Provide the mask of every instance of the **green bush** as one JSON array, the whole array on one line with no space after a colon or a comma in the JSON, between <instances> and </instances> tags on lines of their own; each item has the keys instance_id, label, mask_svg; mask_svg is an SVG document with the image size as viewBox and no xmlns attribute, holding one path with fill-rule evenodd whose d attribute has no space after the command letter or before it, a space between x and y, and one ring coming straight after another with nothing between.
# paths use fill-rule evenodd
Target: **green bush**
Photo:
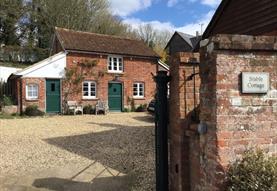
<instances>
[{"instance_id":1,"label":"green bush","mask_svg":"<svg viewBox=\"0 0 277 191\"><path fill-rule=\"evenodd\" d=\"M135 111L138 112L145 112L147 108L147 104L142 105L142 104L138 106Z\"/></svg>"},{"instance_id":2,"label":"green bush","mask_svg":"<svg viewBox=\"0 0 277 191\"><path fill-rule=\"evenodd\" d=\"M147 108L147 104L142 104L144 105L140 104L136 109L135 111L138 112L145 112Z\"/></svg>"},{"instance_id":3,"label":"green bush","mask_svg":"<svg viewBox=\"0 0 277 191\"><path fill-rule=\"evenodd\" d=\"M129 108L124 108L123 112L131 112L131 109Z\"/></svg>"},{"instance_id":4,"label":"green bush","mask_svg":"<svg viewBox=\"0 0 277 191\"><path fill-rule=\"evenodd\" d=\"M12 113L11 116L15 117L19 117L21 115L17 113Z\"/></svg>"},{"instance_id":5,"label":"green bush","mask_svg":"<svg viewBox=\"0 0 277 191\"><path fill-rule=\"evenodd\" d=\"M83 112L85 114L94 114L95 112L95 108L91 105L86 105L85 107L84 105Z\"/></svg>"},{"instance_id":6,"label":"green bush","mask_svg":"<svg viewBox=\"0 0 277 191\"><path fill-rule=\"evenodd\" d=\"M227 175L227 191L277 191L277 162L276 158L270 157L266 157L264 153L260 150L256 151L248 151L243 154L242 159L238 160L229 167Z\"/></svg>"},{"instance_id":7,"label":"green bush","mask_svg":"<svg viewBox=\"0 0 277 191\"><path fill-rule=\"evenodd\" d=\"M131 108L130 109L131 112L135 112L136 108L135 107L135 103L134 99L128 96L127 100L128 106L129 104Z\"/></svg>"},{"instance_id":8,"label":"green bush","mask_svg":"<svg viewBox=\"0 0 277 191\"><path fill-rule=\"evenodd\" d=\"M33 105L26 107L24 114L27 116L43 116L45 113L39 110L37 105Z\"/></svg>"},{"instance_id":9,"label":"green bush","mask_svg":"<svg viewBox=\"0 0 277 191\"><path fill-rule=\"evenodd\" d=\"M11 97L4 95L3 98L3 105L5 106L9 106L13 105L13 101L12 101Z\"/></svg>"}]
</instances>

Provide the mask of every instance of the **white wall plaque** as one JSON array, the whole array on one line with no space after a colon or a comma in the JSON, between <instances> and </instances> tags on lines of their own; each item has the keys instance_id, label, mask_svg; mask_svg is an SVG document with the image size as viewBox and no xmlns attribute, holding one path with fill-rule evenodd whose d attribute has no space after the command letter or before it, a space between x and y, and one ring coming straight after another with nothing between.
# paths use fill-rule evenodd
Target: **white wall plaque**
<instances>
[{"instance_id":1,"label":"white wall plaque","mask_svg":"<svg viewBox=\"0 0 277 191\"><path fill-rule=\"evenodd\" d=\"M267 93L269 90L269 73L247 72L243 72L242 75L242 93Z\"/></svg>"}]
</instances>

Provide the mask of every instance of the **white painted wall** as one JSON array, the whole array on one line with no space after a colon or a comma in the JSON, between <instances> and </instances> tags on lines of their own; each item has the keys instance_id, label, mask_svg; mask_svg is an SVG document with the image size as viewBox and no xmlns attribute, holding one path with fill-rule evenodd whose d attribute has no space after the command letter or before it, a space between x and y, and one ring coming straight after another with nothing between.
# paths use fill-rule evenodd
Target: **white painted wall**
<instances>
[{"instance_id":1,"label":"white painted wall","mask_svg":"<svg viewBox=\"0 0 277 191\"><path fill-rule=\"evenodd\" d=\"M8 67L0 66L0 81L4 81L6 82L8 78L11 74L20 70L22 70L18 68Z\"/></svg>"},{"instance_id":2,"label":"white painted wall","mask_svg":"<svg viewBox=\"0 0 277 191\"><path fill-rule=\"evenodd\" d=\"M46 59L27 68L15 74L18 75L22 75L22 78L53 78L60 79L64 77L65 70L64 70L66 66L66 53L62 52L61 52Z\"/></svg>"}]
</instances>

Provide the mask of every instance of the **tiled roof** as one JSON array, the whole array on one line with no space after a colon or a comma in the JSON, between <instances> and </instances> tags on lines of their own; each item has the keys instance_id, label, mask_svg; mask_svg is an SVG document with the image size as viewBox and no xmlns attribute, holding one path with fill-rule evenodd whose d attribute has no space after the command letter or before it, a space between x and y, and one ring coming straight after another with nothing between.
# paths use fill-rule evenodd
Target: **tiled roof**
<instances>
[{"instance_id":1,"label":"tiled roof","mask_svg":"<svg viewBox=\"0 0 277 191\"><path fill-rule=\"evenodd\" d=\"M192 44L192 47L195 48L201 40L202 38L202 36L197 36L199 37L194 37L190 39Z\"/></svg>"},{"instance_id":2,"label":"tiled roof","mask_svg":"<svg viewBox=\"0 0 277 191\"><path fill-rule=\"evenodd\" d=\"M175 35L179 35L185 42L186 43L190 46L191 51L194 51L199 45L200 40L201 42L202 36L195 36L188 34L177 31L173 34L173 35L170 40L167 44L165 48L166 49L167 49Z\"/></svg>"},{"instance_id":3,"label":"tiled roof","mask_svg":"<svg viewBox=\"0 0 277 191\"><path fill-rule=\"evenodd\" d=\"M176 31L192 48L193 46L191 40L191 38L195 37L194 36L184 33Z\"/></svg>"},{"instance_id":4,"label":"tiled roof","mask_svg":"<svg viewBox=\"0 0 277 191\"><path fill-rule=\"evenodd\" d=\"M202 38L202 36L194 36L180 32L176 32L193 48L191 49L194 49Z\"/></svg>"},{"instance_id":5,"label":"tiled roof","mask_svg":"<svg viewBox=\"0 0 277 191\"><path fill-rule=\"evenodd\" d=\"M101 53L113 54L128 55L133 56L146 57L159 58L159 56L150 48L142 41L125 38L115 36L99 34L86 32L77 31L61 28L56 27L55 30L57 36L61 44L64 49L70 51L70 50L90 52Z\"/></svg>"}]
</instances>

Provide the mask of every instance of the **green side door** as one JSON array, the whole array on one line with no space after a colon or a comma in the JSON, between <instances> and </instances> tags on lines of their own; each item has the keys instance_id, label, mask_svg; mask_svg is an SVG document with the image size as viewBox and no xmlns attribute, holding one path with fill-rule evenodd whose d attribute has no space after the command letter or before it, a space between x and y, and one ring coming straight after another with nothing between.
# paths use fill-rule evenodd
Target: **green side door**
<instances>
[{"instance_id":1,"label":"green side door","mask_svg":"<svg viewBox=\"0 0 277 191\"><path fill-rule=\"evenodd\" d=\"M48 79L50 80L46 80L46 112L49 113L60 113L61 111L61 104L60 87L60 80L56 80Z\"/></svg>"},{"instance_id":2,"label":"green side door","mask_svg":"<svg viewBox=\"0 0 277 191\"><path fill-rule=\"evenodd\" d=\"M118 83L109 83L108 88L108 100L109 110L112 111L122 111L122 84Z\"/></svg>"}]
</instances>

